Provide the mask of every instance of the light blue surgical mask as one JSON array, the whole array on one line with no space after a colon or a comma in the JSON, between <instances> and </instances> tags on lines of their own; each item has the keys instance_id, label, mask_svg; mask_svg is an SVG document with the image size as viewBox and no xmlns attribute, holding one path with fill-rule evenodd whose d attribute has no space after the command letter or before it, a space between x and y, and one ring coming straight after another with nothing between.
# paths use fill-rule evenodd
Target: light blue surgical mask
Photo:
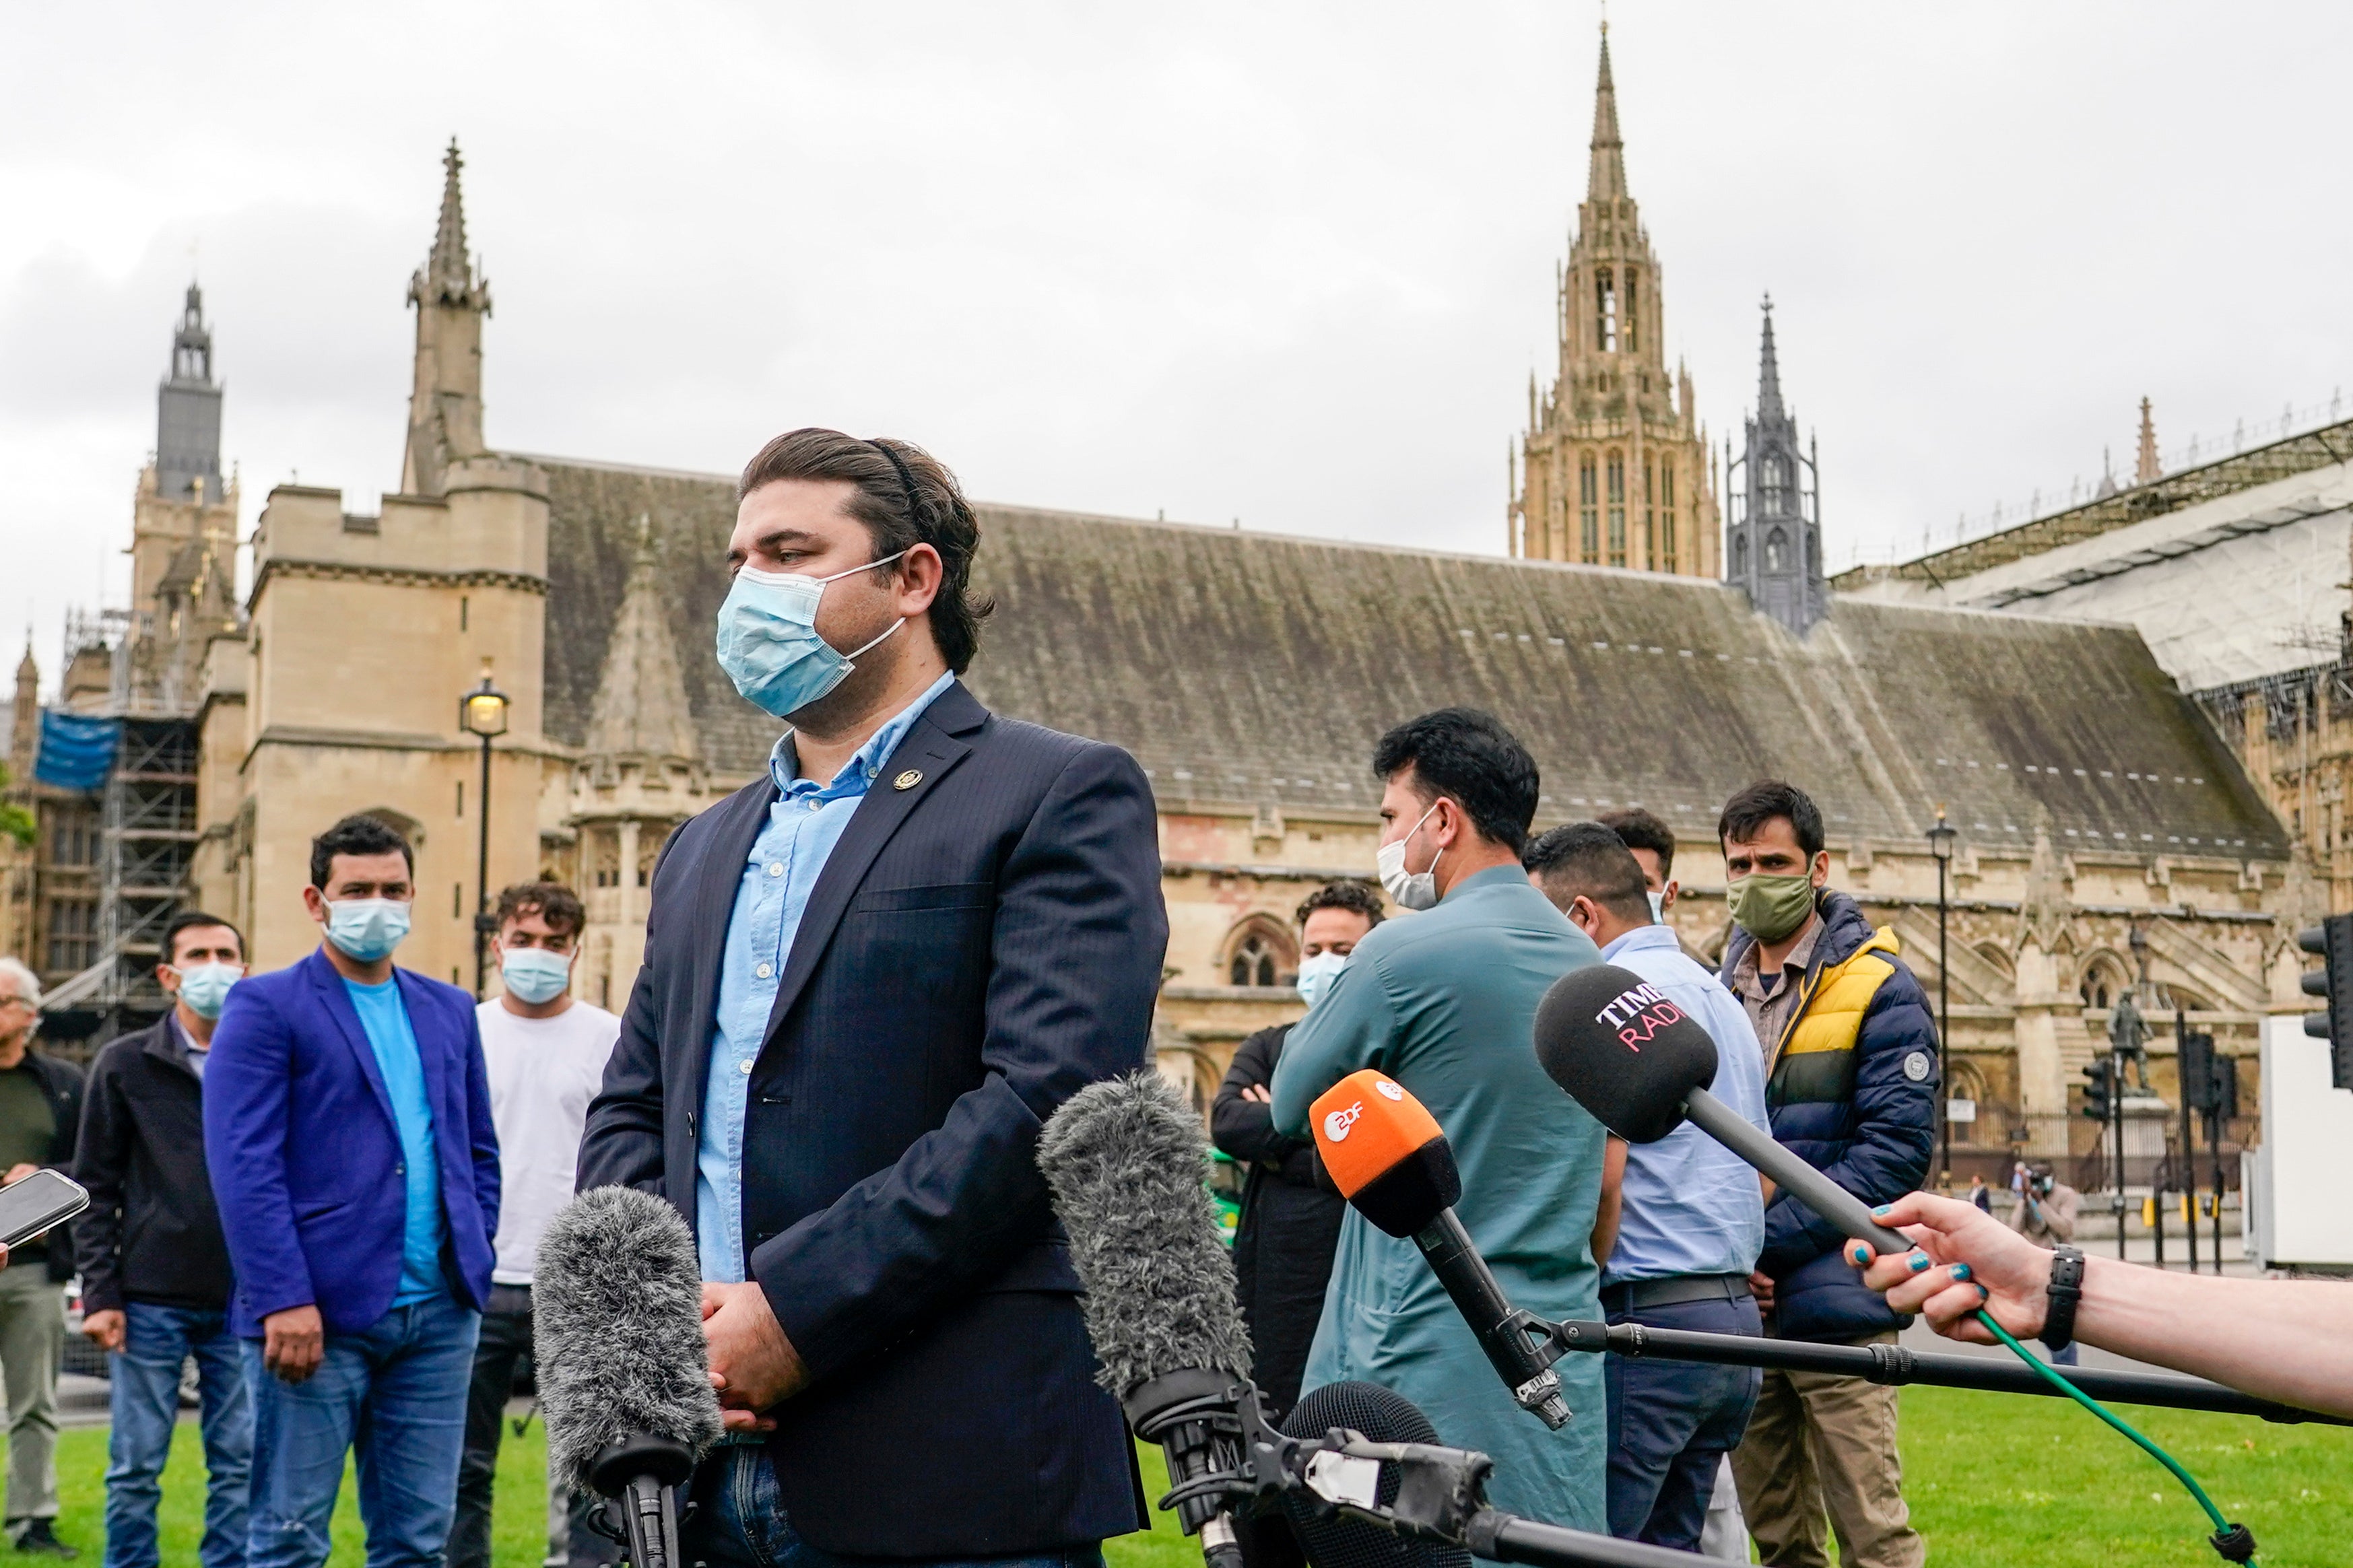
<instances>
[{"instance_id":1,"label":"light blue surgical mask","mask_svg":"<svg viewBox=\"0 0 2353 1568\"><path fill-rule=\"evenodd\" d=\"M819 636L813 624L827 583L891 563L907 552L902 551L889 557L822 578L798 574L768 573L748 566L739 569L717 616L716 658L743 697L774 716L785 718L828 695L851 672L856 658L896 632L904 623L903 617L876 637L847 654L837 651Z\"/></svg>"},{"instance_id":2,"label":"light blue surgical mask","mask_svg":"<svg viewBox=\"0 0 2353 1568\"><path fill-rule=\"evenodd\" d=\"M198 1016L207 1020L216 1020L222 1012L228 991L243 977L244 970L240 965L216 962L193 966L179 971L178 999Z\"/></svg>"},{"instance_id":3,"label":"light blue surgical mask","mask_svg":"<svg viewBox=\"0 0 2353 1568\"><path fill-rule=\"evenodd\" d=\"M528 1006L546 1003L563 993L568 984L572 955L534 948L517 948L505 951L501 956L501 973L505 991Z\"/></svg>"},{"instance_id":4,"label":"light blue surgical mask","mask_svg":"<svg viewBox=\"0 0 2353 1568\"><path fill-rule=\"evenodd\" d=\"M1295 984L1302 997L1311 1011L1326 995L1348 962L1347 955L1327 952L1304 958L1300 963Z\"/></svg>"},{"instance_id":5,"label":"light blue surgical mask","mask_svg":"<svg viewBox=\"0 0 2353 1568\"><path fill-rule=\"evenodd\" d=\"M327 936L336 948L356 962L369 964L388 957L410 931L411 908L408 902L390 900L349 900L328 903Z\"/></svg>"}]
</instances>

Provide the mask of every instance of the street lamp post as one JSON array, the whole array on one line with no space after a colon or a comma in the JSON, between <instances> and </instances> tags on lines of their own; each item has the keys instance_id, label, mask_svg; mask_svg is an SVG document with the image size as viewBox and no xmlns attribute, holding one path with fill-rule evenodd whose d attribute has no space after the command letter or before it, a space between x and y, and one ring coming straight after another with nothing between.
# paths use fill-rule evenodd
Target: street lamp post
<instances>
[{"instance_id":1,"label":"street lamp post","mask_svg":"<svg viewBox=\"0 0 2353 1568\"><path fill-rule=\"evenodd\" d=\"M1949 985L1947 920L1948 909L1948 872L1958 832L1948 824L1945 808L1939 804L1935 825L1926 834L1938 869L1937 897L1939 985L1938 1058L1940 1093L1944 1102L1940 1122L1942 1185L1948 1190L1951 1184L1950 1156Z\"/></svg>"},{"instance_id":2,"label":"street lamp post","mask_svg":"<svg viewBox=\"0 0 2353 1568\"><path fill-rule=\"evenodd\" d=\"M492 683L490 660L484 659L480 685L460 697L460 729L480 738L480 777L478 802L478 907L474 921L474 990L478 1000L485 994L488 941L494 925L489 911L487 891L492 740L508 730L510 699Z\"/></svg>"}]
</instances>

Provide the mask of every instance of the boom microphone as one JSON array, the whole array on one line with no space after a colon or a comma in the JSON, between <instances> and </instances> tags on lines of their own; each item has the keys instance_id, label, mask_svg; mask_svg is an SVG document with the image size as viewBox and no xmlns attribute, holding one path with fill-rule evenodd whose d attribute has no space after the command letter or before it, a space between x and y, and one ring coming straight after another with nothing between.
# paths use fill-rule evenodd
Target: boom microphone
<instances>
[{"instance_id":1,"label":"boom microphone","mask_svg":"<svg viewBox=\"0 0 2353 1568\"><path fill-rule=\"evenodd\" d=\"M1282 1510L1303 1552L1314 1568L1469 1568L1471 1554L1461 1546L1408 1537L1373 1522L1313 1505L1311 1497L1285 1496ZM1373 1384L1351 1381L1326 1384L1306 1393L1285 1418L1281 1430L1287 1436L1313 1440L1335 1428L1353 1431L1374 1442L1438 1445L1440 1437L1427 1415L1404 1396ZM1393 1467L1384 1467L1373 1490L1373 1501L1385 1508L1395 1504L1402 1479Z\"/></svg>"},{"instance_id":2,"label":"boom microphone","mask_svg":"<svg viewBox=\"0 0 2353 1568\"><path fill-rule=\"evenodd\" d=\"M1198 1118L1166 1079L1147 1069L1082 1089L1048 1120L1037 1152L1057 1215L1070 1237L1071 1262L1085 1289L1081 1310L1099 1363L1098 1382L1119 1400L1136 1436L1161 1444L1175 1488L1241 1465L1236 1388L1248 1383L1250 1352L1230 1255L1219 1240L1206 1183L1208 1154ZM1241 1568L1236 1528L1223 1498L1203 1491L1179 1500L1177 1513L1187 1533L1198 1533L1211 1568Z\"/></svg>"},{"instance_id":3,"label":"boom microphone","mask_svg":"<svg viewBox=\"0 0 2353 1568\"><path fill-rule=\"evenodd\" d=\"M1718 1065L1715 1044L1706 1031L1649 982L1623 968L1604 964L1575 970L1554 984L1538 1008L1534 1032L1535 1052L1547 1075L1609 1131L1633 1143L1653 1143L1687 1120L1851 1237L1870 1239L1882 1252L1908 1253L1913 1243L1873 1220L1863 1204L1708 1092Z\"/></svg>"},{"instance_id":4,"label":"boom microphone","mask_svg":"<svg viewBox=\"0 0 2353 1568\"><path fill-rule=\"evenodd\" d=\"M1556 1430L1570 1418L1556 1375L1531 1344L1514 1311L1452 1208L1462 1192L1459 1172L1445 1134L1429 1110L1394 1080L1369 1068L1349 1075L1314 1101L1310 1110L1314 1138L1326 1172L1347 1201L1385 1234L1414 1240L1517 1403Z\"/></svg>"},{"instance_id":5,"label":"boom microphone","mask_svg":"<svg viewBox=\"0 0 2353 1568\"><path fill-rule=\"evenodd\" d=\"M701 1314L702 1280L695 1242L676 1210L661 1199L628 1187L607 1186L580 1194L553 1218L540 1243L533 1291L534 1353L550 1473L575 1492L595 1492L615 1502L631 1568L683 1568L675 1492L722 1433L721 1413L712 1386Z\"/></svg>"}]
</instances>

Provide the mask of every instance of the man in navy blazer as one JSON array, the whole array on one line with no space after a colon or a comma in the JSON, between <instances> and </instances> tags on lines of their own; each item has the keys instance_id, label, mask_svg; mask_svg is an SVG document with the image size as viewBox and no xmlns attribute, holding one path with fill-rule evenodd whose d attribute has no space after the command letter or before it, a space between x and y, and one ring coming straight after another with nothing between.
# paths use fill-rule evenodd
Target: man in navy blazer
<instances>
[{"instance_id":1,"label":"man in navy blazer","mask_svg":"<svg viewBox=\"0 0 2353 1568\"><path fill-rule=\"evenodd\" d=\"M249 1568L316 1568L328 1557L330 1522L346 1458L354 1447L371 1565L439 1565L453 1511L468 1390L481 1306L488 1295L499 1202L498 1155L472 997L391 963L414 898L412 853L401 836L375 817L352 816L314 839L305 907L325 931L320 949L288 969L246 979L232 989L213 1038L203 1103L206 1152L235 1276L230 1328L241 1337L254 1411Z\"/></svg>"},{"instance_id":2,"label":"man in navy blazer","mask_svg":"<svg viewBox=\"0 0 2353 1568\"><path fill-rule=\"evenodd\" d=\"M718 658L746 698L791 723L759 779L679 829L654 874L646 957L581 1151L580 1186L623 1183L667 1196L694 1226L703 1264L706 1335L731 1437L697 1473L689 1555L717 1568L875 1556L915 1563L1101 1564L1100 1541L1144 1527L1143 1502L1118 1405L1096 1384L1068 1253L1034 1159L1042 1122L1085 1083L1144 1066L1166 935L1150 785L1124 751L991 715L959 682L988 607L966 589L978 528L951 474L917 447L806 429L773 440L744 470Z\"/></svg>"}]
</instances>

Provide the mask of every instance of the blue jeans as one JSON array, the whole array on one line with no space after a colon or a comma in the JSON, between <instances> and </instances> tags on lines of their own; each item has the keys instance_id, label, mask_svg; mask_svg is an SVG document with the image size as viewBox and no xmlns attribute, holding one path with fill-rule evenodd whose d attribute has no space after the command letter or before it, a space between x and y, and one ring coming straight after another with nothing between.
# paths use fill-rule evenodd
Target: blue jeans
<instances>
[{"instance_id":1,"label":"blue jeans","mask_svg":"<svg viewBox=\"0 0 2353 1568\"><path fill-rule=\"evenodd\" d=\"M105 1568L155 1568L160 1560L157 1527L161 1484L177 1418L182 1367L188 1355L196 1358L200 1382L202 1434L209 1484L199 1557L204 1568L241 1568L247 1558L248 1479L253 1436L252 1413L237 1340L227 1330L225 1313L134 1301L125 1304L125 1342L110 1365L111 1426L105 1509Z\"/></svg>"},{"instance_id":2,"label":"blue jeans","mask_svg":"<svg viewBox=\"0 0 2353 1568\"><path fill-rule=\"evenodd\" d=\"M1609 1530L1616 1536L1687 1551L1696 1551L1723 1455L1739 1444L1758 1394L1761 1374L1757 1369L1610 1355L1604 1358L1609 1450L1607 1482ZM1754 1300L1694 1301L1609 1315L1611 1324L1638 1321L1648 1326L1716 1333L1755 1335L1761 1331L1760 1315Z\"/></svg>"},{"instance_id":3,"label":"blue jeans","mask_svg":"<svg viewBox=\"0 0 2353 1568\"><path fill-rule=\"evenodd\" d=\"M410 1306L394 1308L361 1333L327 1335L322 1362L310 1380L290 1385L266 1370L260 1341L244 1342L245 1366L255 1406L248 1563L251 1568L321 1568L330 1552L330 1524L348 1452L355 1450L359 1504L366 1532L367 1568L439 1568L452 1518L480 1315L444 1294Z\"/></svg>"},{"instance_id":4,"label":"blue jeans","mask_svg":"<svg viewBox=\"0 0 2353 1568\"><path fill-rule=\"evenodd\" d=\"M774 1469L764 1448L744 1444L716 1448L698 1469L690 1485L696 1513L681 1542L687 1558L711 1568L847 1568L853 1560L838 1557L801 1541L785 1518ZM1098 1544L1039 1554L893 1564L892 1568L1103 1568L1104 1561Z\"/></svg>"}]
</instances>

